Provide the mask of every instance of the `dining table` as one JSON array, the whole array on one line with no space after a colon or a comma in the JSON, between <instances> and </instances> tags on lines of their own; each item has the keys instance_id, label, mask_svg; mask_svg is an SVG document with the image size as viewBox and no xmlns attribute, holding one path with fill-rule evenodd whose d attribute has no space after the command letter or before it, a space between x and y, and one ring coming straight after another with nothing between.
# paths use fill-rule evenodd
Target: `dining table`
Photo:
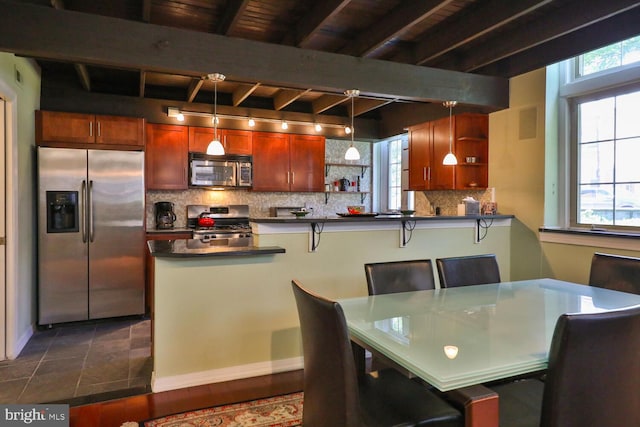
<instances>
[{"instance_id":1,"label":"dining table","mask_svg":"<svg viewBox=\"0 0 640 427\"><path fill-rule=\"evenodd\" d=\"M492 382L543 373L547 366L549 349L557 319L564 313L594 313L626 308L640 304L640 295L632 294L548 278L528 280L351 298L337 300L344 312L359 372L365 373L365 349L377 358L410 376L415 376L463 405L465 413L465 426L498 427L498 395L486 386Z\"/></svg>"}]
</instances>

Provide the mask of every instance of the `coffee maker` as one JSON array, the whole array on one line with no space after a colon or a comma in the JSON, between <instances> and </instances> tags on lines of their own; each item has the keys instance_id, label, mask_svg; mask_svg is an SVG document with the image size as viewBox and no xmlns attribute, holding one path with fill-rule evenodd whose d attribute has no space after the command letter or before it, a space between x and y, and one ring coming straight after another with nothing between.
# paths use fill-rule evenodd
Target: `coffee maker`
<instances>
[{"instance_id":1,"label":"coffee maker","mask_svg":"<svg viewBox=\"0 0 640 427\"><path fill-rule=\"evenodd\" d=\"M162 201L164 202L155 202L155 209L156 229L172 229L174 226L174 221L176 220L176 216L173 209L174 204L171 202Z\"/></svg>"}]
</instances>

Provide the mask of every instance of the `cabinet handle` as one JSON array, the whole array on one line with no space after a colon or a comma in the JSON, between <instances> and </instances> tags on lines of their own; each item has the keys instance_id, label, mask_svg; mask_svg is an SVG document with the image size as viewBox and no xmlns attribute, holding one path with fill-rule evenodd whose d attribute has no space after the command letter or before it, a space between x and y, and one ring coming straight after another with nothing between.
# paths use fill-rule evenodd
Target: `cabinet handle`
<instances>
[{"instance_id":1,"label":"cabinet handle","mask_svg":"<svg viewBox=\"0 0 640 427\"><path fill-rule=\"evenodd\" d=\"M427 167L423 167L423 181L427 181L426 168Z\"/></svg>"},{"instance_id":2,"label":"cabinet handle","mask_svg":"<svg viewBox=\"0 0 640 427\"><path fill-rule=\"evenodd\" d=\"M92 138L93 134L93 122L91 122L89 123L90 127L89 125L90 129L90 133L89 136L91 136Z\"/></svg>"},{"instance_id":3,"label":"cabinet handle","mask_svg":"<svg viewBox=\"0 0 640 427\"><path fill-rule=\"evenodd\" d=\"M99 122L97 122L97 136L100 137L101 135L101 123Z\"/></svg>"},{"instance_id":4,"label":"cabinet handle","mask_svg":"<svg viewBox=\"0 0 640 427\"><path fill-rule=\"evenodd\" d=\"M295 172L291 172L291 178L292 176L291 184L294 184L295 182Z\"/></svg>"},{"instance_id":5,"label":"cabinet handle","mask_svg":"<svg viewBox=\"0 0 640 427\"><path fill-rule=\"evenodd\" d=\"M428 172L427 177L428 177L428 181L431 181L431 167L429 167L427 168Z\"/></svg>"},{"instance_id":6,"label":"cabinet handle","mask_svg":"<svg viewBox=\"0 0 640 427\"><path fill-rule=\"evenodd\" d=\"M287 184L290 184L290 173L291 172L287 171Z\"/></svg>"}]
</instances>

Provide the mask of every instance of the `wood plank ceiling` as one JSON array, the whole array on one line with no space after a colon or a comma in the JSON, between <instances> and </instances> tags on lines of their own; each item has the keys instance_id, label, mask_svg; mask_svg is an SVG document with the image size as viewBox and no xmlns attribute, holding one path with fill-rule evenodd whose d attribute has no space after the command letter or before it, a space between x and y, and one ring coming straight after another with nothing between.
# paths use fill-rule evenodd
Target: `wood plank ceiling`
<instances>
[{"instance_id":1,"label":"wood plank ceiling","mask_svg":"<svg viewBox=\"0 0 640 427\"><path fill-rule=\"evenodd\" d=\"M70 11L218 35L231 38L351 56L496 77L509 78L640 33L640 2L623 0L323 0L24 0L20 2L65 11ZM43 69L43 79L68 79L71 74L74 82L88 92L107 93L187 102L210 102L213 84L201 75L167 73L160 70L111 68L88 59L72 63L51 58L37 58ZM235 78L218 83L219 101L222 105L314 114L347 114L346 97L340 92L296 85L274 84L253 79ZM393 103L415 101L381 94L357 98L354 115L374 116L377 109ZM326 74L339 73L337 69L327 69Z\"/></svg>"}]
</instances>

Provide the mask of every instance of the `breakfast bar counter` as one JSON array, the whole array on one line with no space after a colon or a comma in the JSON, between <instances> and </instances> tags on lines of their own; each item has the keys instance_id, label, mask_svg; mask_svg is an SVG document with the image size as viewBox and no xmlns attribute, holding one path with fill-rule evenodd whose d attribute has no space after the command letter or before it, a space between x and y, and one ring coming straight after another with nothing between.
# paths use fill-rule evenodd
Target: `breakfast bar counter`
<instances>
[{"instance_id":1,"label":"breakfast bar counter","mask_svg":"<svg viewBox=\"0 0 640 427\"><path fill-rule=\"evenodd\" d=\"M502 278L510 280L511 215L497 215L493 217L407 217L331 218L249 218L254 240L251 247L207 248L215 253L200 255L191 246L205 243L196 239L155 241L150 245L155 252L153 267L153 367L152 388L155 392L301 369L303 365L299 321L291 287L291 279L296 279L313 291L328 298L341 299L368 295L364 267L365 263L471 255L487 253L496 254Z\"/></svg>"}]
</instances>

